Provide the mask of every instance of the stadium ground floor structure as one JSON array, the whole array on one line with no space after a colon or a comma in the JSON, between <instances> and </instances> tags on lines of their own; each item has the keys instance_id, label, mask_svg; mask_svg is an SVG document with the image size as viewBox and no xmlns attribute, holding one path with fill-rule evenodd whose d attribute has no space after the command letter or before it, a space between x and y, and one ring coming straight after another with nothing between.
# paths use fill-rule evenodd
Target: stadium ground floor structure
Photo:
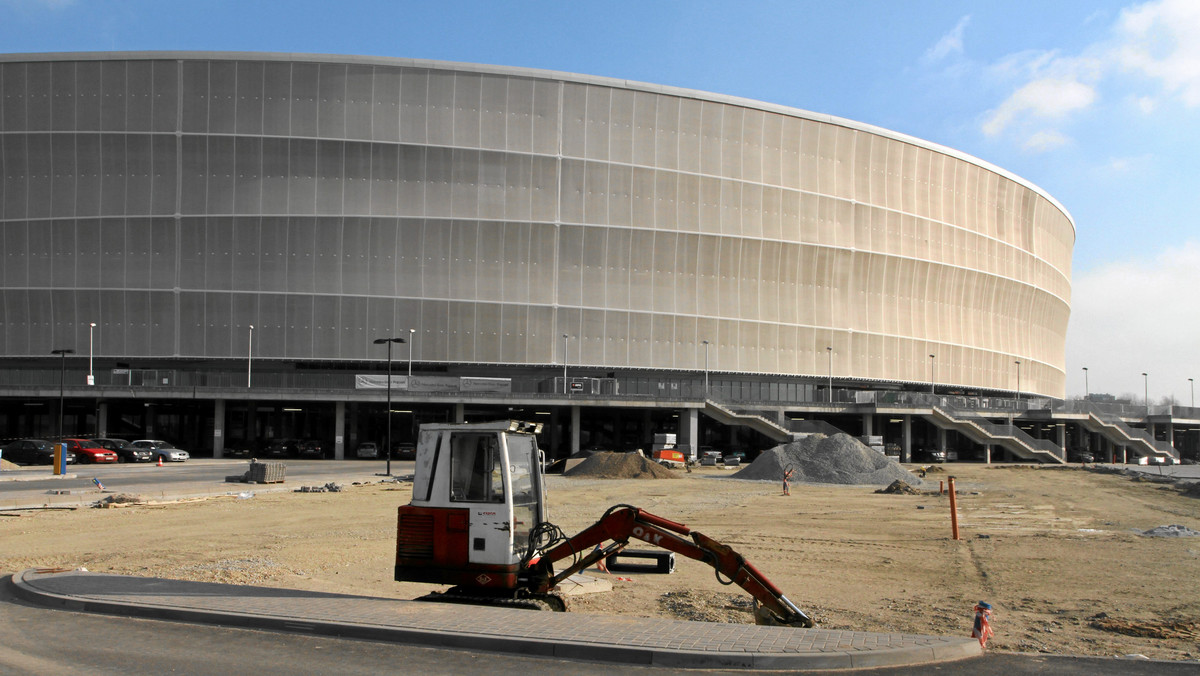
<instances>
[{"instance_id":1,"label":"stadium ground floor structure","mask_svg":"<svg viewBox=\"0 0 1200 676\"><path fill-rule=\"evenodd\" d=\"M592 372L561 369L416 370L398 359L390 374L376 364L349 365L343 370L324 368L255 371L252 363L240 372L159 363L157 368L130 368L123 364L88 374L76 356L56 367L0 373L0 424L5 438L103 437L166 439L198 456L224 457L234 451L256 454L275 440L320 440L325 458L354 458L359 445L369 441L385 448L390 424L392 448L412 442L421 423L523 418L544 424L540 444L551 460L584 450L651 451L656 435L673 434L676 446L694 458L702 450L757 452L807 433L847 433L907 463L939 460L1062 463L1091 458L1097 462L1171 464L1200 456L1200 409L1176 406L1147 406L1028 397L1018 392L973 392L931 384L927 392L888 388L887 384L694 372Z\"/></svg>"}]
</instances>

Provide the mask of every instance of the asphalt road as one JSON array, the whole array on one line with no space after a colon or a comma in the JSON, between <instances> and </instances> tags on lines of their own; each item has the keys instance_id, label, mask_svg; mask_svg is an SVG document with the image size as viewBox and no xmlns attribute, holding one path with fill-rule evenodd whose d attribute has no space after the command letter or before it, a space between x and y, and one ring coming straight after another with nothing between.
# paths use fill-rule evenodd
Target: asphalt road
<instances>
[{"instance_id":1,"label":"asphalt road","mask_svg":"<svg viewBox=\"0 0 1200 676\"><path fill-rule=\"evenodd\" d=\"M233 493L249 490L294 490L297 486L380 480L387 470L384 460L268 460L285 464L285 484L255 485L225 482L225 476L239 475L246 471L250 461L243 459L210 459L202 458L180 463L167 463L162 467L149 463L138 463L69 465L65 476L55 478L49 466L31 466L0 473L0 508L90 504L110 493L135 493L152 497L156 495L182 497L198 495ZM392 460L391 467L392 476L412 474L413 462ZM93 482L93 478L100 480L106 492L102 492Z\"/></svg>"},{"instance_id":2,"label":"asphalt road","mask_svg":"<svg viewBox=\"0 0 1200 676\"><path fill-rule=\"evenodd\" d=\"M44 608L14 598L8 585L8 570L0 584L0 673L17 675L114 676L135 673L169 673L187 675L254 673L264 676L315 673L372 675L391 672L474 675L481 673L527 675L533 673L610 676L614 672L644 674L747 674L760 672L717 670L679 670L571 661L430 648L396 644L103 615ZM1024 674L1046 674L1061 676L1191 676L1200 671L1200 663L1181 663L1128 659L1079 658L1042 655L989 654L984 657L956 662L863 671L874 676L923 676L931 673L952 676L1004 676ZM853 672L804 672L830 676Z\"/></svg>"}]
</instances>

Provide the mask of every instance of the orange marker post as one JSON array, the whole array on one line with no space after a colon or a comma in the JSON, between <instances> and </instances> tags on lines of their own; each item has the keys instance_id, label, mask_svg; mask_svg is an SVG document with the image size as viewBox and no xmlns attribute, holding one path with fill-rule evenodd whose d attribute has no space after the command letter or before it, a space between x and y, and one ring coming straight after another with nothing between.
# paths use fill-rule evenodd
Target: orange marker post
<instances>
[{"instance_id":1,"label":"orange marker post","mask_svg":"<svg viewBox=\"0 0 1200 676\"><path fill-rule=\"evenodd\" d=\"M952 536L952 540L960 540L957 513L955 484L954 486L955 477L948 477L948 488L951 514Z\"/></svg>"}]
</instances>

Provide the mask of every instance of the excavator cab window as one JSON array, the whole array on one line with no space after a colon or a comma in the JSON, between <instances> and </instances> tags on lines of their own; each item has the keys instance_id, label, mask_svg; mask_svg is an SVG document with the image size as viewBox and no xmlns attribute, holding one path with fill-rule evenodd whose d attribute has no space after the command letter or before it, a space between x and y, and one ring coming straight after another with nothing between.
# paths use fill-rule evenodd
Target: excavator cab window
<instances>
[{"instance_id":1,"label":"excavator cab window","mask_svg":"<svg viewBox=\"0 0 1200 676\"><path fill-rule=\"evenodd\" d=\"M497 437L494 433L488 434L462 433L453 435L451 439L451 460L450 464L451 484L451 500L459 502L505 503L502 460Z\"/></svg>"}]
</instances>

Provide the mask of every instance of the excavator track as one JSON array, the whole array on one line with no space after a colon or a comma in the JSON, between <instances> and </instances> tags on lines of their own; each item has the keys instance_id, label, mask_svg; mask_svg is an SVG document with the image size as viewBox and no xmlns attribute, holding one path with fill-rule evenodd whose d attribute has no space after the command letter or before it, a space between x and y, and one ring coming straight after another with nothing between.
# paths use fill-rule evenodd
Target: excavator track
<instances>
[{"instance_id":1,"label":"excavator track","mask_svg":"<svg viewBox=\"0 0 1200 676\"><path fill-rule=\"evenodd\" d=\"M446 592L432 592L415 600L420 601L457 604L558 612L565 612L567 608L565 599L557 594L550 594L519 598L491 596L482 596L460 593L456 593L453 589Z\"/></svg>"}]
</instances>

